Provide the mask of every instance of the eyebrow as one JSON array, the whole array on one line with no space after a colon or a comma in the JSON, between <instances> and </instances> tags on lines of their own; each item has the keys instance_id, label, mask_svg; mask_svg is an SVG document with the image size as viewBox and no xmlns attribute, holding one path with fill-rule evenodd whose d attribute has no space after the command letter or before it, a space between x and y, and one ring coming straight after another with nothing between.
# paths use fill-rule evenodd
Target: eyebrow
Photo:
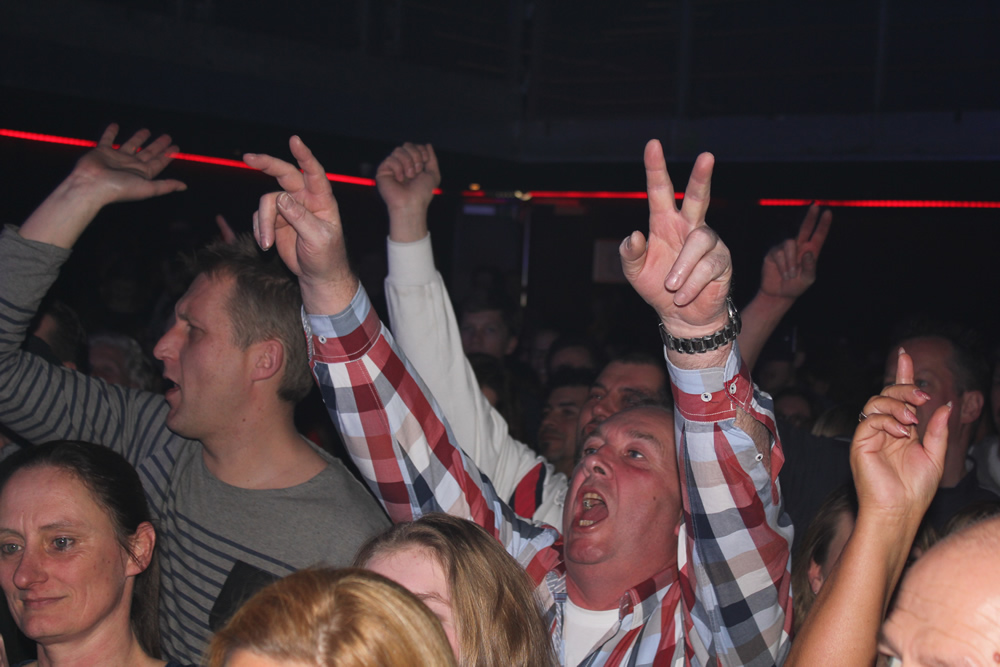
<instances>
[{"instance_id":1,"label":"eyebrow","mask_svg":"<svg viewBox=\"0 0 1000 667\"><path fill-rule=\"evenodd\" d=\"M661 440L652 434L636 429L631 429L626 432L630 438L646 441L656 445L661 445Z\"/></svg>"}]
</instances>

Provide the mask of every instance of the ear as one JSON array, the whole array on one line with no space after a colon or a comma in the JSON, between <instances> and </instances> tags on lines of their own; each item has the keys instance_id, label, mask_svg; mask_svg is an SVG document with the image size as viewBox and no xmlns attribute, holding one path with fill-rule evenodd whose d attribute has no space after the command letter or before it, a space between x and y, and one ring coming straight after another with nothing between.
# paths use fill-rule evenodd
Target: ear
<instances>
[{"instance_id":1,"label":"ear","mask_svg":"<svg viewBox=\"0 0 1000 667\"><path fill-rule=\"evenodd\" d=\"M810 559L810 562L807 575L810 587L814 595L818 594L824 582L824 577L822 571L822 567L813 560Z\"/></svg>"},{"instance_id":2,"label":"ear","mask_svg":"<svg viewBox=\"0 0 1000 667\"><path fill-rule=\"evenodd\" d=\"M963 393L961 398L960 413L960 424L968 424L977 420L981 414L984 403L984 397L981 391L975 390L970 390Z\"/></svg>"},{"instance_id":3,"label":"ear","mask_svg":"<svg viewBox=\"0 0 1000 667\"><path fill-rule=\"evenodd\" d=\"M505 351L505 356L512 354L517 347L519 340L520 339L516 336L511 335L509 339Z\"/></svg>"},{"instance_id":4,"label":"ear","mask_svg":"<svg viewBox=\"0 0 1000 667\"><path fill-rule=\"evenodd\" d=\"M150 563L154 552L156 538L155 531L151 523L143 522L138 527L135 533L130 540L130 544L133 557L127 559L126 568L126 575L135 576L146 570Z\"/></svg>"},{"instance_id":5,"label":"ear","mask_svg":"<svg viewBox=\"0 0 1000 667\"><path fill-rule=\"evenodd\" d=\"M269 339L254 344L253 367L251 371L251 380L256 381L267 380L280 375L283 367L284 357L284 347L277 339Z\"/></svg>"}]
</instances>

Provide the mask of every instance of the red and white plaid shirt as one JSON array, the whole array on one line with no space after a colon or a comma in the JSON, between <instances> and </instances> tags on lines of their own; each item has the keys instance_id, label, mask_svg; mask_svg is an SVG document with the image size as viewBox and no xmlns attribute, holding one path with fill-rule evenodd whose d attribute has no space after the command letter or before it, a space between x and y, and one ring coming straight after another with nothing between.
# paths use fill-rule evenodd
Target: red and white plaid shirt
<instances>
[{"instance_id":1,"label":"red and white plaid shirt","mask_svg":"<svg viewBox=\"0 0 1000 667\"><path fill-rule=\"evenodd\" d=\"M669 367L675 400L675 428L684 516L678 541L678 565L636 585L621 596L619 621L595 646L582 665L779 665L787 654L791 616L790 561L791 524L782 511L776 476L783 460L768 396L757 393L735 344L724 368L689 371ZM304 316L312 366L327 406L359 470L394 521L409 521L431 511L443 511L475 521L495 535L538 585L536 591L550 625L557 654L564 657L562 629L567 592L561 537L553 527L536 525L516 515L456 443L441 412L372 309L361 288L348 308L335 316ZM741 408L766 426L774 437L769 471L751 438L735 426L736 411Z\"/></svg>"}]
</instances>

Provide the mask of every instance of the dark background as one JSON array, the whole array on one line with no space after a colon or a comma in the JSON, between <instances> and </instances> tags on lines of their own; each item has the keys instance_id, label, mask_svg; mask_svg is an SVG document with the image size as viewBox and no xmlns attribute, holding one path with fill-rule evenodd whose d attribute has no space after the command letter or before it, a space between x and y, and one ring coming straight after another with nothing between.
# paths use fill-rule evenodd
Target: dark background
<instances>
[{"instance_id":1,"label":"dark background","mask_svg":"<svg viewBox=\"0 0 1000 667\"><path fill-rule=\"evenodd\" d=\"M734 252L738 303L751 299L766 248L794 233L805 209L758 206L759 198L1000 200L1000 39L1000 5L994 2L749 2L736 0L588 3L551 0L474 3L442 0L373 2L75 1L7 2L0 32L0 128L95 139L110 120L123 124L122 136L141 127L171 134L185 152L237 159L245 150L287 156L287 136L300 133L329 171L367 177L395 144L407 140L435 142L445 178L431 212L438 264L459 293L474 265L491 261L505 270L516 293L527 256L527 320L583 327L597 302L641 328L653 320L626 286L592 284L591 265L595 239L618 239L646 224L646 202L623 200L523 204L508 194L515 190L642 190L642 144L652 136L662 140L679 190L698 151L711 149L718 157L709 220ZM840 344L881 355L890 324L918 310L965 320L996 336L998 209L835 208L835 224L820 264L820 280L789 317L815 345ZM248 230L257 198L274 185L249 170L176 162L167 173L188 183L188 192L106 210L80 246L61 288L84 299L91 275L155 261L165 252L212 237L215 213L223 213L237 230ZM4 222L19 222L63 176L83 149L0 137L0 182ZM380 292L386 217L373 187L335 184L354 260L371 292ZM462 193L473 181L498 198L494 215L464 215Z\"/></svg>"}]
</instances>

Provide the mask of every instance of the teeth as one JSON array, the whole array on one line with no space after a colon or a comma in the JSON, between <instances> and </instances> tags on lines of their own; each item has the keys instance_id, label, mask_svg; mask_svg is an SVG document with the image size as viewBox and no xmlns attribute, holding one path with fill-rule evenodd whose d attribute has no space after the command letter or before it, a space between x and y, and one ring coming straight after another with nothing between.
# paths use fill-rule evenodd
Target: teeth
<instances>
[{"instance_id":1,"label":"teeth","mask_svg":"<svg viewBox=\"0 0 1000 667\"><path fill-rule=\"evenodd\" d=\"M594 522L591 520L580 520L578 523L579 526L588 526L593 524Z\"/></svg>"},{"instance_id":2,"label":"teeth","mask_svg":"<svg viewBox=\"0 0 1000 667\"><path fill-rule=\"evenodd\" d=\"M586 498L583 502L583 508L587 510L591 509L593 505L593 503L592 499Z\"/></svg>"}]
</instances>

